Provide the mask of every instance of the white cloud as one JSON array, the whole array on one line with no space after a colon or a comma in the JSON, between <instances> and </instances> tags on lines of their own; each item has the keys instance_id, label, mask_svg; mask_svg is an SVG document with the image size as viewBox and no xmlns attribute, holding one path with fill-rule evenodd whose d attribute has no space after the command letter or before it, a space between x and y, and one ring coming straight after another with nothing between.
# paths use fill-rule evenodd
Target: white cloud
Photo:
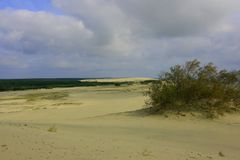
<instances>
[{"instance_id":1,"label":"white cloud","mask_svg":"<svg viewBox=\"0 0 240 160\"><path fill-rule=\"evenodd\" d=\"M45 68L54 68L55 73L60 73L62 69L73 70L70 74L107 76L130 75L156 75L159 71L163 70L176 63L182 63L187 60L194 58L198 58L204 62L211 61L215 62L219 65L229 68L236 67L240 67L235 61L240 61L239 52L240 48L239 43L240 24L236 22L240 18L236 16L236 12L240 12L240 1L236 0L145 0L53 0L53 5L63 12L57 15L53 13L41 11L37 12L24 10L10 10L8 9L0 10L0 47L1 65L6 65L18 66L18 64L24 64L25 68L32 67L40 70L42 65ZM16 61L20 58L20 63L14 64L10 61Z\"/></svg>"},{"instance_id":2,"label":"white cloud","mask_svg":"<svg viewBox=\"0 0 240 160\"><path fill-rule=\"evenodd\" d=\"M99 35L101 31L105 31L106 39L110 37L116 32L121 32L121 30L130 30L129 32L135 34L139 39L139 35L144 36L144 38L151 37L155 37L170 36L170 37L191 35L209 31L220 25L222 19L228 16L235 11L239 9L240 2L237 0L185 0L112 0L71 0L67 1L63 0L53 0L55 6L65 11L66 13L84 20L85 23Z\"/></svg>"},{"instance_id":3,"label":"white cloud","mask_svg":"<svg viewBox=\"0 0 240 160\"><path fill-rule=\"evenodd\" d=\"M165 36L175 37L176 36L190 36L204 32L210 31L212 29L221 25L220 22L223 18L228 16L239 8L238 6L240 2L236 0L185 0L139 0L122 0L120 1L116 0L116 2L127 16L128 14L134 23L135 22L134 26L137 30L137 35L140 31L147 35L160 37Z\"/></svg>"},{"instance_id":4,"label":"white cloud","mask_svg":"<svg viewBox=\"0 0 240 160\"><path fill-rule=\"evenodd\" d=\"M25 53L25 54L46 53L63 53L83 51L86 47L88 42L93 37L93 33L84 26L83 22L74 18L66 16L57 16L50 13L42 12L34 12L23 10L0 10L0 34L1 37L0 42L1 42L0 46L7 49Z\"/></svg>"}]
</instances>

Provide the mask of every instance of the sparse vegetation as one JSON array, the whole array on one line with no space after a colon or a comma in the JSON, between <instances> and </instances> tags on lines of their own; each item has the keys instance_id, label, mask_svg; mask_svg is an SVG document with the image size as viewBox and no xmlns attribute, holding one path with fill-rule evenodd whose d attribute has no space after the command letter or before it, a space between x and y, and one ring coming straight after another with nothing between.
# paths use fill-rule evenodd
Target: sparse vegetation
<instances>
[{"instance_id":1,"label":"sparse vegetation","mask_svg":"<svg viewBox=\"0 0 240 160\"><path fill-rule=\"evenodd\" d=\"M68 97L68 93L64 92L53 92L49 93L37 93L27 94L22 97L28 100L26 101L33 101L41 99L46 100L55 100L62 99Z\"/></svg>"},{"instance_id":2,"label":"sparse vegetation","mask_svg":"<svg viewBox=\"0 0 240 160\"><path fill-rule=\"evenodd\" d=\"M153 83L152 84L147 94L149 97L149 101L147 101L147 105L152 107L151 111L158 112L173 111L182 112L180 111L187 112L191 111L195 112L199 112L209 118L213 118L218 115L222 115L227 112L239 111L240 107L240 71L236 71L218 70L216 66L212 62L202 66L198 60L193 60L185 63L185 65L178 65L171 67L169 72L166 72L160 75L159 80Z\"/></svg>"},{"instance_id":3,"label":"sparse vegetation","mask_svg":"<svg viewBox=\"0 0 240 160\"><path fill-rule=\"evenodd\" d=\"M55 125L52 126L48 128L48 132L57 132L57 129Z\"/></svg>"}]
</instances>

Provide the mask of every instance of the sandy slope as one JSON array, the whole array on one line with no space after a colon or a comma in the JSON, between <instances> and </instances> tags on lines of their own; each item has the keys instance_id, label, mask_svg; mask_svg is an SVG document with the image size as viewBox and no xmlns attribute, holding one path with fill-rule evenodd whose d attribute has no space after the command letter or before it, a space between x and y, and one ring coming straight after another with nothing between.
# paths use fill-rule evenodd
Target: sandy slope
<instances>
[{"instance_id":1,"label":"sandy slope","mask_svg":"<svg viewBox=\"0 0 240 160\"><path fill-rule=\"evenodd\" d=\"M120 78L104 79L94 79L82 80L80 81L87 82L95 82L93 81L98 82L137 82L149 80L154 80L154 78L138 77L133 77L129 78L125 77L127 78Z\"/></svg>"},{"instance_id":2,"label":"sandy slope","mask_svg":"<svg viewBox=\"0 0 240 160\"><path fill-rule=\"evenodd\" d=\"M45 90L37 90L0 93L0 159L7 160L23 160L32 159L41 160L45 159L54 160L111 160L116 159L123 160L127 159L138 160L152 160L156 159L177 160L202 160L215 159L240 160L240 115L229 115L221 119L212 121L208 120L202 120L192 117L171 117L167 118L156 116L146 116L127 114L122 112L135 110L143 107L145 98L142 93L146 86L136 85L128 87L92 87L72 88ZM49 133L48 128L53 128L57 130Z\"/></svg>"}]
</instances>

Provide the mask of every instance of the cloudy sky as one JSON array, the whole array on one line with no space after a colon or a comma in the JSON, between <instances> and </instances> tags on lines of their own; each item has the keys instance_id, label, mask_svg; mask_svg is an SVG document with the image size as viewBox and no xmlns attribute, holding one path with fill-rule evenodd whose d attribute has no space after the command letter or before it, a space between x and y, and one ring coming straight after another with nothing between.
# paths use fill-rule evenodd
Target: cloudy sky
<instances>
[{"instance_id":1,"label":"cloudy sky","mask_svg":"<svg viewBox=\"0 0 240 160\"><path fill-rule=\"evenodd\" d=\"M197 58L204 63L211 61L221 68L234 69L240 69L240 0L0 0L0 78L25 78L48 77L114 77L137 76L146 76L155 77L161 72L166 70L171 66L175 64L181 64L188 60Z\"/></svg>"}]
</instances>

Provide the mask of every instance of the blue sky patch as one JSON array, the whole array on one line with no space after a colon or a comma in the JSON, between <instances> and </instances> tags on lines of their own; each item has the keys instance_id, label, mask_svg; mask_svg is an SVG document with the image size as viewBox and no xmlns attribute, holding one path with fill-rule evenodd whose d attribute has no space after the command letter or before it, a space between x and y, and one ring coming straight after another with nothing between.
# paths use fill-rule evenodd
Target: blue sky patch
<instances>
[{"instance_id":1,"label":"blue sky patch","mask_svg":"<svg viewBox=\"0 0 240 160\"><path fill-rule=\"evenodd\" d=\"M14 9L23 9L33 11L44 11L56 13L59 13L60 11L53 7L52 2L51 0L0 0L0 9L5 9L9 8Z\"/></svg>"}]
</instances>

